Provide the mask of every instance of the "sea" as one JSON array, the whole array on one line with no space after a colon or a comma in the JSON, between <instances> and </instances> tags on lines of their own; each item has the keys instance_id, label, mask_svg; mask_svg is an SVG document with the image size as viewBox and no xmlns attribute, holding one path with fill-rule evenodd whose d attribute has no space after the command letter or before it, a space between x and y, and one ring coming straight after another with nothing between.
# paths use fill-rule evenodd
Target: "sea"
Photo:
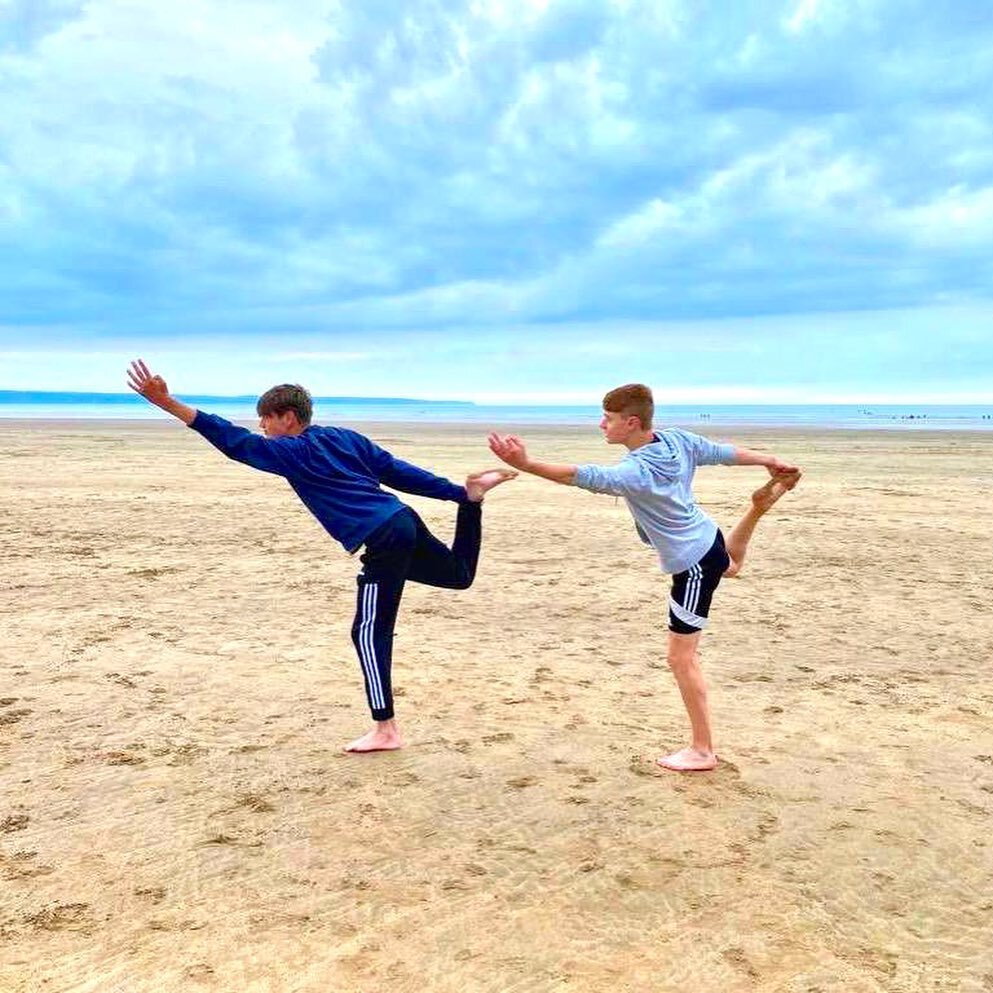
<instances>
[{"instance_id":1,"label":"sea","mask_svg":"<svg viewBox=\"0 0 993 993\"><path fill-rule=\"evenodd\" d=\"M867 429L993 431L993 405L834 404L705 404L657 405L655 421L702 429L709 425ZM602 413L597 405L499 405L449 401L428 401L399 398L315 397L315 422L329 424L357 422L409 422L492 425L574 425L597 424ZM135 394L14 391L0 391L0 419L61 420L113 419L152 420L168 417ZM256 422L255 396L182 396L187 404L237 421Z\"/></svg>"}]
</instances>

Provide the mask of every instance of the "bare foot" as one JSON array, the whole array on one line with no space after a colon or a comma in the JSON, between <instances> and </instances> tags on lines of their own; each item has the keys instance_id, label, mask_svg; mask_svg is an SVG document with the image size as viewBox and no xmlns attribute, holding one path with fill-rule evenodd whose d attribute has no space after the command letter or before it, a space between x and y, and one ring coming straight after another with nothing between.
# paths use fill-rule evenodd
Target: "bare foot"
<instances>
[{"instance_id":1,"label":"bare foot","mask_svg":"<svg viewBox=\"0 0 993 993\"><path fill-rule=\"evenodd\" d=\"M717 756L712 752L704 751L689 747L657 759L657 764L669 770L684 772L701 771L708 771L716 768L718 761Z\"/></svg>"},{"instance_id":2,"label":"bare foot","mask_svg":"<svg viewBox=\"0 0 993 993\"><path fill-rule=\"evenodd\" d=\"M761 487L753 492L751 500L754 508L762 513L767 511L787 492L794 489L803 474L797 471L793 473L784 473L771 478Z\"/></svg>"},{"instance_id":3,"label":"bare foot","mask_svg":"<svg viewBox=\"0 0 993 993\"><path fill-rule=\"evenodd\" d=\"M393 720L384 722L380 722L372 729L364 735L354 740L345 746L345 751L355 753L365 753L384 750L396 750L402 748L404 743Z\"/></svg>"},{"instance_id":4,"label":"bare foot","mask_svg":"<svg viewBox=\"0 0 993 993\"><path fill-rule=\"evenodd\" d=\"M497 485L515 478L518 474L517 470L499 469L493 469L471 474L467 477L465 485L469 502L480 502L488 491Z\"/></svg>"}]
</instances>

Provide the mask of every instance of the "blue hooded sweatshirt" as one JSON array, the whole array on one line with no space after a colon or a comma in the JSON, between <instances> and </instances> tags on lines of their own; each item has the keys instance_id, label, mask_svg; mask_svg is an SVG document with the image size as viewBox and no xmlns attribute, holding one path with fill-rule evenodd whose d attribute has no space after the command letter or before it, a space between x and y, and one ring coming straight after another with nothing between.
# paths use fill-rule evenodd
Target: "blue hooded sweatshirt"
<instances>
[{"instance_id":1,"label":"blue hooded sweatshirt","mask_svg":"<svg viewBox=\"0 0 993 993\"><path fill-rule=\"evenodd\" d=\"M381 489L380 483L411 494L458 502L466 501L465 488L394 457L362 434L345 428L309 426L300 434L269 439L224 419L198 410L190 427L231 459L285 478L301 500L326 530L350 552L354 552L377 527L403 508L404 504L393 494Z\"/></svg>"},{"instance_id":2,"label":"blue hooded sweatshirt","mask_svg":"<svg viewBox=\"0 0 993 993\"><path fill-rule=\"evenodd\" d=\"M595 493L623 496L634 518L639 535L657 551L663 571L672 574L682 572L694 565L708 552L716 537L717 524L696 505L692 492L692 481L697 465L734 464L736 448L731 444L719 444L680 428L669 428L654 434L655 441L631 451L615 466L582 465L577 467L575 485Z\"/></svg>"}]
</instances>

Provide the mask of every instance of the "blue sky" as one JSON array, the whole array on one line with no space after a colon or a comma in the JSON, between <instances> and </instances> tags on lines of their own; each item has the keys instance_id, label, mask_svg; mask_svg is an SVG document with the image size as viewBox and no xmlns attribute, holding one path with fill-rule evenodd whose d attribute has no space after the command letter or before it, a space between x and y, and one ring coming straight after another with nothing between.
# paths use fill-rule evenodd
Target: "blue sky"
<instances>
[{"instance_id":1,"label":"blue sky","mask_svg":"<svg viewBox=\"0 0 993 993\"><path fill-rule=\"evenodd\" d=\"M619 382L646 381L669 401L993 400L993 10L982 0L271 0L0 0L0 389L122 389L125 359L140 353L181 393L251 393L288 378L321 393L526 401L594 401Z\"/></svg>"}]
</instances>

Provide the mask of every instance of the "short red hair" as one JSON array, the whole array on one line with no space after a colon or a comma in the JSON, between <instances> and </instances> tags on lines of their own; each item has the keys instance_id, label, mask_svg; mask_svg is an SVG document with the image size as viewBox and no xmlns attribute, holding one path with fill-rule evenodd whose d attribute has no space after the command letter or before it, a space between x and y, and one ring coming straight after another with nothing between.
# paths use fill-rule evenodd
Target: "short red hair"
<instances>
[{"instance_id":1,"label":"short red hair","mask_svg":"<svg viewBox=\"0 0 993 993\"><path fill-rule=\"evenodd\" d=\"M649 430L652 426L654 411L654 402L651 389L643 384L627 384L611 390L604 396L602 406L605 411L620 413L625 416L637 416L643 430Z\"/></svg>"}]
</instances>

